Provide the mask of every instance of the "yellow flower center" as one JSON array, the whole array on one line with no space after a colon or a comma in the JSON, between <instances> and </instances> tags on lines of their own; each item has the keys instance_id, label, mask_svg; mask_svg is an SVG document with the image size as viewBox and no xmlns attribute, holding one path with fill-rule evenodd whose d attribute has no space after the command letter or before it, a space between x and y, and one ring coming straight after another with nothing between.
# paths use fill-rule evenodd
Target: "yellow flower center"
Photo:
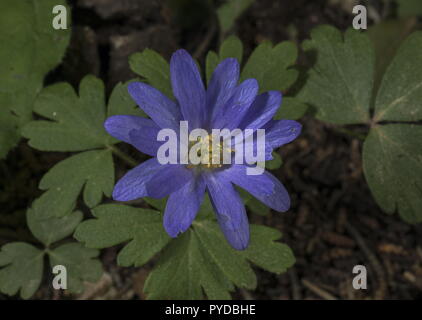
<instances>
[{"instance_id":1,"label":"yellow flower center","mask_svg":"<svg viewBox=\"0 0 422 320\"><path fill-rule=\"evenodd\" d=\"M195 153L200 160L200 163L198 164L189 163L187 167L192 168L196 166L201 166L202 168L206 168L210 169L215 168L221 168L223 165L224 155L226 152L226 157L231 157L231 153L235 151L234 150L224 145L226 144L222 141L221 142L220 136L214 136L210 134L205 137L198 137L196 141L190 142L189 147L189 154L191 154L191 151Z\"/></svg>"}]
</instances>

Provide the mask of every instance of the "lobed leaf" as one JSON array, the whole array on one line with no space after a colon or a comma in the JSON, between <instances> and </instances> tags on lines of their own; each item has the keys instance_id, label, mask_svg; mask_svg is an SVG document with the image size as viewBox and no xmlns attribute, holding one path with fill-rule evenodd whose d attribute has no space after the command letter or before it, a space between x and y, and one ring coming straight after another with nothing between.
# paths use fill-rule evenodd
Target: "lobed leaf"
<instances>
[{"instance_id":1,"label":"lobed leaf","mask_svg":"<svg viewBox=\"0 0 422 320\"><path fill-rule=\"evenodd\" d=\"M50 120L41 120L33 121L26 125L23 132L32 147L46 151L86 151L74 155L55 165L43 178L40 183L40 189L47 190L38 200L37 204L45 214L45 217L60 217L72 212L79 195L83 190L83 198L88 207L94 207L101 202L103 194L110 197L114 186L114 168L112 155L113 151L112 145L119 142L106 132L103 125L106 117L118 114L125 114L141 116L146 116L130 97L127 91L127 84L118 83L112 92L106 109L103 81L91 76L86 76L81 82L78 96L70 85L66 83L56 84L46 88L42 91L35 104L35 111L41 116Z\"/></svg>"},{"instance_id":2,"label":"lobed leaf","mask_svg":"<svg viewBox=\"0 0 422 320\"><path fill-rule=\"evenodd\" d=\"M85 221L79 225L74 235L77 240L85 243L87 247L101 249L127 242L129 243L120 251L118 257L118 263L122 266L142 266L166 245L170 239L162 227L162 217L159 212L152 210L135 208L124 205L101 205L92 210L93 213L96 218Z\"/></svg>"},{"instance_id":3,"label":"lobed leaf","mask_svg":"<svg viewBox=\"0 0 422 320\"><path fill-rule=\"evenodd\" d=\"M282 105L281 106L278 110L274 118L274 119L278 120L283 119L297 120L303 117L307 111L308 109L308 105L297 98L295 97L283 97Z\"/></svg>"},{"instance_id":4,"label":"lobed leaf","mask_svg":"<svg viewBox=\"0 0 422 320\"><path fill-rule=\"evenodd\" d=\"M110 144L111 138L104 129L103 124L106 118L106 114L104 88L102 81L92 76L87 76L81 82L78 97L72 87L67 83L59 83L46 88L41 92L35 103L34 110L36 113L53 121L40 120L31 122L23 129L23 135L29 139L29 145L34 148L44 151L80 151L104 147Z\"/></svg>"},{"instance_id":5,"label":"lobed leaf","mask_svg":"<svg viewBox=\"0 0 422 320\"><path fill-rule=\"evenodd\" d=\"M382 80L380 88L376 99L374 121L378 122L383 121L415 121L422 120L422 109L421 105L422 97L422 31L414 33L407 38L399 49L397 54L388 68Z\"/></svg>"},{"instance_id":6,"label":"lobed leaf","mask_svg":"<svg viewBox=\"0 0 422 320\"><path fill-rule=\"evenodd\" d=\"M251 245L246 251L236 251L227 244L216 222L204 220L199 222L194 222L194 227L171 242L160 257L156 267L151 273L146 282L145 289L149 299L198 299L203 298L203 291L209 299L230 299L230 294L237 286L243 288L254 289L256 285L256 277L248 261L250 261L267 270L278 273L283 272L294 263L294 258L290 249L286 246L274 241L282 235L276 231L268 228L251 225Z\"/></svg>"},{"instance_id":7,"label":"lobed leaf","mask_svg":"<svg viewBox=\"0 0 422 320\"><path fill-rule=\"evenodd\" d=\"M298 53L296 45L291 42L283 42L273 47L273 45L269 42L264 42L257 47L253 52L246 63L241 74L241 81L249 78L253 78L257 80L259 84L261 93L273 90L284 91L291 87L298 77L298 71L291 68L296 61Z\"/></svg>"},{"instance_id":8,"label":"lobed leaf","mask_svg":"<svg viewBox=\"0 0 422 320\"><path fill-rule=\"evenodd\" d=\"M42 87L44 76L60 63L70 39L70 29L64 30L56 30L51 26L52 16L51 10L56 5L66 5L65 0L46 0L42 1L30 0L15 1L9 0L3 0L0 4L0 42L4 44L0 53L0 68L2 76L0 78L0 123L8 124L0 132L0 158L4 157L10 149L16 145L20 136L20 127L30 120L34 100ZM9 111L14 114L13 119L9 115Z\"/></svg>"},{"instance_id":9,"label":"lobed leaf","mask_svg":"<svg viewBox=\"0 0 422 320\"><path fill-rule=\"evenodd\" d=\"M101 263L97 258L99 254L98 250L83 247L80 243L68 243L47 252L50 259L50 264L51 268L58 265L61 265L65 267L67 272L67 290L72 293L79 293L83 292L84 288L83 282L95 282L99 280L103 272Z\"/></svg>"},{"instance_id":10,"label":"lobed leaf","mask_svg":"<svg viewBox=\"0 0 422 320\"><path fill-rule=\"evenodd\" d=\"M131 70L145 79L150 85L159 90L167 96L172 99L174 99L170 79L170 68L169 64L161 55L154 51L146 48L143 52L133 54L129 59L129 63Z\"/></svg>"},{"instance_id":11,"label":"lobed leaf","mask_svg":"<svg viewBox=\"0 0 422 320\"><path fill-rule=\"evenodd\" d=\"M44 252L27 243L19 242L5 244L1 249L0 254L0 282L0 291L8 295L14 295L20 292L21 299L29 299L36 291L39 287L42 279L43 267L43 262Z\"/></svg>"},{"instance_id":12,"label":"lobed leaf","mask_svg":"<svg viewBox=\"0 0 422 320\"><path fill-rule=\"evenodd\" d=\"M10 150L15 147L20 139L19 126L19 119L15 116L8 110L4 108L6 110L1 110L0 115L0 159L5 158L9 151Z\"/></svg>"},{"instance_id":13,"label":"lobed leaf","mask_svg":"<svg viewBox=\"0 0 422 320\"><path fill-rule=\"evenodd\" d=\"M370 108L374 78L375 60L374 50L367 35L352 29L348 30L343 36L338 30L330 26L320 26L311 32L311 40L305 42L303 48L310 58L316 60L314 67L310 70L307 81L299 94L299 98L303 101L316 108L316 117L321 120L337 124L353 124L368 123L370 116L369 112Z\"/></svg>"},{"instance_id":14,"label":"lobed leaf","mask_svg":"<svg viewBox=\"0 0 422 320\"><path fill-rule=\"evenodd\" d=\"M79 211L73 212L63 217L57 218L52 218L46 219L40 210L35 201L33 208L27 210L26 216L27 220L27 224L32 234L47 247L54 243L67 237L73 233L77 226L83 219L83 214Z\"/></svg>"},{"instance_id":15,"label":"lobed leaf","mask_svg":"<svg viewBox=\"0 0 422 320\"><path fill-rule=\"evenodd\" d=\"M230 36L221 44L219 52L219 57L220 61L221 61L228 58L236 58L240 65L242 63L243 55L243 45L241 41L238 37L234 36Z\"/></svg>"},{"instance_id":16,"label":"lobed leaf","mask_svg":"<svg viewBox=\"0 0 422 320\"><path fill-rule=\"evenodd\" d=\"M363 163L366 179L377 202L384 211L391 214L397 210L405 221L412 223L422 222L422 143L422 126L418 125L400 124L381 125L373 128L364 144L363 153Z\"/></svg>"},{"instance_id":17,"label":"lobed leaf","mask_svg":"<svg viewBox=\"0 0 422 320\"><path fill-rule=\"evenodd\" d=\"M110 197L114 186L114 167L111 150L93 150L74 155L56 164L41 180L39 186L43 190L48 190L37 200L37 204L46 217L61 217L71 212L79 195L83 188L83 198L85 203L90 207L94 207L100 203L103 195Z\"/></svg>"}]
</instances>

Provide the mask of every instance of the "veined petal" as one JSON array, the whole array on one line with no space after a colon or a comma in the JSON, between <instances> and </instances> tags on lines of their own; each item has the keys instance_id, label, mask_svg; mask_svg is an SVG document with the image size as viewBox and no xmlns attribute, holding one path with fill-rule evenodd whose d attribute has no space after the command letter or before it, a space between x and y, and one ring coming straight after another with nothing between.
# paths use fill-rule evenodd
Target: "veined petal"
<instances>
[{"instance_id":1,"label":"veined petal","mask_svg":"<svg viewBox=\"0 0 422 320\"><path fill-rule=\"evenodd\" d=\"M197 178L192 179L181 188L170 195L167 202L164 217L164 227L167 233L172 237L177 237L178 234L184 232L189 228L196 216L204 197L205 191L205 184L201 176L195 177Z\"/></svg>"},{"instance_id":2,"label":"veined petal","mask_svg":"<svg viewBox=\"0 0 422 320\"><path fill-rule=\"evenodd\" d=\"M146 187L149 197L156 198L162 198L180 189L192 179L194 178L192 170L187 169L184 165L169 164L167 165L161 165L161 169L154 174L153 179L151 179L146 183Z\"/></svg>"},{"instance_id":3,"label":"veined petal","mask_svg":"<svg viewBox=\"0 0 422 320\"><path fill-rule=\"evenodd\" d=\"M137 130L141 129L145 127L149 127L156 126L152 120L137 116L125 115L116 115L114 116L108 117L104 123L104 127L109 134L117 139L125 142L131 144L129 133L133 130Z\"/></svg>"},{"instance_id":4,"label":"veined petal","mask_svg":"<svg viewBox=\"0 0 422 320\"><path fill-rule=\"evenodd\" d=\"M158 148L165 142L157 141L158 134L161 129L151 120L148 120L151 122L146 125L138 129L133 130L129 133L130 143L136 148L140 151L146 154L153 156L157 156Z\"/></svg>"},{"instance_id":5,"label":"veined petal","mask_svg":"<svg viewBox=\"0 0 422 320\"><path fill-rule=\"evenodd\" d=\"M257 96L255 100L243 118L238 128L245 129L253 129L255 130L261 128L268 122L273 118L281 104L282 100L282 96L281 92L277 91L270 91Z\"/></svg>"},{"instance_id":6,"label":"veined petal","mask_svg":"<svg viewBox=\"0 0 422 320\"><path fill-rule=\"evenodd\" d=\"M134 168L125 174L117 183L114 188L113 193L113 199L117 201L128 201L137 199L142 197L149 196L146 187L146 183L151 180L154 176L163 166L158 162L156 158L152 158L144 162L138 166Z\"/></svg>"},{"instance_id":7,"label":"veined petal","mask_svg":"<svg viewBox=\"0 0 422 320\"><path fill-rule=\"evenodd\" d=\"M290 207L290 197L287 191L283 185L278 179L268 172L266 170L263 174L257 175L247 175L247 166L234 165L229 168L221 172L225 179L229 180L250 193L256 198L272 209L281 212L287 211Z\"/></svg>"},{"instance_id":8,"label":"veined petal","mask_svg":"<svg viewBox=\"0 0 422 320\"><path fill-rule=\"evenodd\" d=\"M182 118L180 111L176 103L171 100L158 90L142 82L133 82L128 85L128 92L134 100L155 123L160 127L164 129L170 129L179 130L179 123Z\"/></svg>"},{"instance_id":9,"label":"veined petal","mask_svg":"<svg viewBox=\"0 0 422 320\"><path fill-rule=\"evenodd\" d=\"M239 80L240 67L238 61L234 58L227 58L220 63L215 69L211 78L207 92L207 113L211 115L216 115L225 104L227 101L233 94Z\"/></svg>"},{"instance_id":10,"label":"veined petal","mask_svg":"<svg viewBox=\"0 0 422 320\"><path fill-rule=\"evenodd\" d=\"M241 198L234 188L230 181L211 173L205 175L207 187L209 192L210 198L216 213L219 224L225 237L232 247L238 250L243 250L247 248L249 241L249 228L248 219L245 208Z\"/></svg>"},{"instance_id":11,"label":"veined petal","mask_svg":"<svg viewBox=\"0 0 422 320\"><path fill-rule=\"evenodd\" d=\"M196 64L188 52L182 49L175 52L171 58L170 67L173 92L179 103L184 120L187 120L191 129L199 128L203 123L205 115L206 92L200 73Z\"/></svg>"},{"instance_id":12,"label":"veined petal","mask_svg":"<svg viewBox=\"0 0 422 320\"><path fill-rule=\"evenodd\" d=\"M223 107L220 112L218 112L213 120L212 125L213 128L225 129L229 129L231 130L237 128L240 122L243 117L247 112L249 108L255 99L258 93L259 88L258 83L255 79L248 79L241 83L234 91L233 95L228 100Z\"/></svg>"},{"instance_id":13,"label":"veined petal","mask_svg":"<svg viewBox=\"0 0 422 320\"><path fill-rule=\"evenodd\" d=\"M270 145L273 148L277 148L294 140L301 134L302 125L296 121L292 120L272 120L264 127L265 131L265 135L266 143Z\"/></svg>"}]
</instances>

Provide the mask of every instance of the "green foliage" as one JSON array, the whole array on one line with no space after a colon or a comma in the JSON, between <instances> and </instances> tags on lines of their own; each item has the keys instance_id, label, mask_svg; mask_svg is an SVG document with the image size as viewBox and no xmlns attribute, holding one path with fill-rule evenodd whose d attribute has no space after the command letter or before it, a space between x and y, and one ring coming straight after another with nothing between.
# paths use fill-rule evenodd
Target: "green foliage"
<instances>
[{"instance_id":1,"label":"green foliage","mask_svg":"<svg viewBox=\"0 0 422 320\"><path fill-rule=\"evenodd\" d=\"M23 130L23 135L29 139L29 144L36 149L46 151L85 151L74 155L56 164L41 180L39 188L46 191L38 200L37 205L41 208L46 217L61 217L73 211L77 198L83 189L83 201L90 207L98 205L102 199L102 195L111 196L114 183L114 168L112 155L113 145L118 141L106 133L103 124L107 116L118 114L129 114L143 116L144 114L137 108L127 92L126 84L118 84L111 94L107 110L105 105L104 86L102 81L92 76L87 76L80 82L79 97L68 83L59 83L46 88L40 93L35 103L34 111L48 120L39 120L28 123Z\"/></svg>"},{"instance_id":2,"label":"green foliage","mask_svg":"<svg viewBox=\"0 0 422 320\"><path fill-rule=\"evenodd\" d=\"M296 61L298 53L296 45L291 42L283 42L275 46L274 46L269 42L264 42L255 49L244 66L241 76L241 80L244 80L248 78L253 78L257 80L260 86L260 93L272 90L284 91L291 87L298 77L298 71L291 68Z\"/></svg>"},{"instance_id":3,"label":"green foliage","mask_svg":"<svg viewBox=\"0 0 422 320\"><path fill-rule=\"evenodd\" d=\"M275 120L286 119L297 120L303 117L307 111L308 110L308 106L306 103L302 102L298 99L293 97L283 97L282 106L278 109L277 113L274 118Z\"/></svg>"},{"instance_id":4,"label":"green foliage","mask_svg":"<svg viewBox=\"0 0 422 320\"><path fill-rule=\"evenodd\" d=\"M230 36L221 44L218 55L215 51L209 51L206 58L206 65L205 67L207 83L210 81L215 68L217 67L220 62L227 58L236 58L241 65L243 58L243 45L240 39L235 36Z\"/></svg>"},{"instance_id":5,"label":"green foliage","mask_svg":"<svg viewBox=\"0 0 422 320\"><path fill-rule=\"evenodd\" d=\"M0 54L0 68L2 75L0 79L0 122L1 126L0 133L0 158L5 157L9 150L16 145L20 137L20 127L30 120L34 99L42 88L44 76L59 64L62 59L70 38L70 29L64 30L56 30L51 26L52 8L56 5L65 5L65 0L46 0L42 1L30 0L15 1L11 0L3 0L0 4L0 41L3 45Z\"/></svg>"},{"instance_id":6,"label":"green foliage","mask_svg":"<svg viewBox=\"0 0 422 320\"><path fill-rule=\"evenodd\" d=\"M154 51L146 48L143 52L133 54L129 59L129 62L131 70L142 77L144 79L152 86L160 91L170 98L174 99L171 86L170 77L170 68L169 64L161 55Z\"/></svg>"},{"instance_id":7,"label":"green foliage","mask_svg":"<svg viewBox=\"0 0 422 320\"><path fill-rule=\"evenodd\" d=\"M266 42L256 48L251 55L242 71L241 76L242 81L248 78L254 78L258 80L260 87L260 93L272 90L286 92L294 84L298 77L298 71L292 68L297 58L298 53L295 44L291 42L284 42L273 47L272 43ZM241 63L243 59L243 44L237 37L231 36L222 43L218 54L213 51L209 52L206 59L206 79L209 84L213 71L222 60L229 57L236 58ZM308 107L306 103L300 101L294 97L283 97L282 107L279 109L275 119L291 119L296 120L302 117L306 112Z\"/></svg>"},{"instance_id":8,"label":"green foliage","mask_svg":"<svg viewBox=\"0 0 422 320\"><path fill-rule=\"evenodd\" d=\"M365 175L368 183L372 190L374 197L384 211L391 214L398 210L403 219L409 223L422 221L421 211L422 203L422 126L418 125L400 124L388 124L373 128L364 144L363 156Z\"/></svg>"},{"instance_id":9,"label":"green foliage","mask_svg":"<svg viewBox=\"0 0 422 320\"><path fill-rule=\"evenodd\" d=\"M78 226L75 236L78 240L85 243L87 247L96 248L103 248L130 241L121 251L118 256L118 264L124 266L141 266L151 259L155 254L164 249L158 260L156 267L151 273L145 284L145 291L150 299L203 299L202 288L209 299L228 299L235 286L245 288L252 289L256 288L256 277L248 261L252 262L260 267L272 272L279 273L286 271L294 262L294 258L290 249L285 245L275 241L282 236L279 232L269 228L258 226L251 226L251 246L246 250L241 252L232 249L226 241L216 222L206 219L197 219L188 231L171 241L162 227L162 216L157 212L150 210L134 208L123 205L103 205L92 210L95 218L84 222Z\"/></svg>"},{"instance_id":10,"label":"green foliage","mask_svg":"<svg viewBox=\"0 0 422 320\"><path fill-rule=\"evenodd\" d=\"M236 189L239 193L245 205L252 213L257 214L263 216L267 215L270 213L271 209L243 189L239 188Z\"/></svg>"},{"instance_id":11,"label":"green foliage","mask_svg":"<svg viewBox=\"0 0 422 320\"><path fill-rule=\"evenodd\" d=\"M266 161L265 165L266 169L273 170L279 169L281 167L282 163L282 159L279 153L275 152L272 153L273 159L269 161Z\"/></svg>"},{"instance_id":12,"label":"green foliage","mask_svg":"<svg viewBox=\"0 0 422 320\"><path fill-rule=\"evenodd\" d=\"M417 16L421 16L422 14L422 2L418 0L396 0L398 4L398 13L400 17Z\"/></svg>"},{"instance_id":13,"label":"green foliage","mask_svg":"<svg viewBox=\"0 0 422 320\"><path fill-rule=\"evenodd\" d=\"M367 35L350 30L345 33L344 37L334 28L325 26L316 29L312 34L312 40L304 44L305 50L316 55L316 64L310 72L309 79L299 96L317 109L317 117L322 120L338 124L370 124L370 132L364 144L363 155L364 172L370 188L377 202L388 214L398 211L404 220L413 223L422 221L421 201L422 197L422 159L420 122L422 118L422 84L421 80L422 68L422 32L415 32L406 39L397 51L397 53L382 76L377 92L373 93L375 61L373 48ZM373 111L372 120L370 114L371 108Z\"/></svg>"},{"instance_id":14,"label":"green foliage","mask_svg":"<svg viewBox=\"0 0 422 320\"><path fill-rule=\"evenodd\" d=\"M416 24L416 20L413 16L412 18L406 18L382 21L382 22L369 28L368 33L371 40L374 45L376 57L375 80L374 91L376 92L378 89L383 76L387 68L396 54L399 48L403 42L412 31Z\"/></svg>"},{"instance_id":15,"label":"green foliage","mask_svg":"<svg viewBox=\"0 0 422 320\"><path fill-rule=\"evenodd\" d=\"M242 63L243 55L243 45L240 39L235 36L230 36L232 37L229 37L222 43L219 51L219 55L220 61L225 59L228 58L236 58L240 64Z\"/></svg>"},{"instance_id":16,"label":"green foliage","mask_svg":"<svg viewBox=\"0 0 422 320\"><path fill-rule=\"evenodd\" d=\"M28 299L36 292L42 281L44 266L44 259L47 254L50 261L51 268L57 265L62 265L66 267L68 279L67 280L69 293L79 293L83 291L83 286L82 281L88 281L95 282L101 277L102 271L102 267L100 262L97 258L100 251L86 248L78 243L68 243L57 245L53 245L71 235L82 219L82 213L78 212L74 212L65 217L59 218L45 219L39 206L35 202L33 208L27 210L27 223L33 235L44 245L45 249L39 249L30 244L22 242L8 243L1 248L0 255L0 292L10 295L15 295L20 291L21 298Z\"/></svg>"},{"instance_id":17,"label":"green foliage","mask_svg":"<svg viewBox=\"0 0 422 320\"><path fill-rule=\"evenodd\" d=\"M84 283L85 281L94 283L100 279L102 274L102 264L97 258L99 254L98 250L86 248L78 243L68 243L48 252L51 268L57 265L62 265L66 267L67 271L68 291L75 293L82 293L84 289Z\"/></svg>"},{"instance_id":18,"label":"green foliage","mask_svg":"<svg viewBox=\"0 0 422 320\"><path fill-rule=\"evenodd\" d=\"M217 14L221 30L224 33L226 33L232 29L234 25L237 18L241 16L241 14L253 4L255 0L228 0L217 9Z\"/></svg>"},{"instance_id":19,"label":"green foliage","mask_svg":"<svg viewBox=\"0 0 422 320\"><path fill-rule=\"evenodd\" d=\"M308 80L299 95L300 99L315 107L317 111L316 117L321 120L338 124L353 124L368 123L370 116L369 112L374 78L375 54L370 41L366 34L350 29L345 33L344 38L338 30L330 26L320 26L311 32L311 40L306 41L303 46L304 50L312 59L316 59L316 63L310 72Z\"/></svg>"},{"instance_id":20,"label":"green foliage","mask_svg":"<svg viewBox=\"0 0 422 320\"><path fill-rule=\"evenodd\" d=\"M19 127L19 121L17 117L13 115L11 111L7 110L4 106L1 106L0 119L0 159L4 158L11 149L15 147L18 142L20 138Z\"/></svg>"},{"instance_id":21,"label":"green foliage","mask_svg":"<svg viewBox=\"0 0 422 320\"><path fill-rule=\"evenodd\" d=\"M42 280L43 264L44 252L26 243L17 242L7 244L2 247L0 253L0 267L4 267L0 271L0 291L9 295L15 295L20 289L20 294L23 299L28 299L36 292Z\"/></svg>"},{"instance_id":22,"label":"green foliage","mask_svg":"<svg viewBox=\"0 0 422 320\"><path fill-rule=\"evenodd\" d=\"M156 211L131 207L123 205L101 205L91 211L96 218L81 223L75 232L75 238L85 243L87 247L94 248L104 248L113 246L121 243L130 241L124 249L118 254L118 263L122 266L142 266L166 245L170 239L166 233L162 226L162 217L160 213Z\"/></svg>"}]
</instances>

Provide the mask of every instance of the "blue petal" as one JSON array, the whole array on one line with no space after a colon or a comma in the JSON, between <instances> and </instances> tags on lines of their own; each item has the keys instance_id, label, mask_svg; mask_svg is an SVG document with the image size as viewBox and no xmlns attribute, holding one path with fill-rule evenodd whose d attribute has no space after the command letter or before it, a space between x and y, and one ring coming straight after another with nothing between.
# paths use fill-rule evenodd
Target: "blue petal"
<instances>
[{"instance_id":1,"label":"blue petal","mask_svg":"<svg viewBox=\"0 0 422 320\"><path fill-rule=\"evenodd\" d=\"M285 188L278 179L268 172L266 170L263 174L257 175L247 175L246 166L234 165L229 168L221 172L225 179L229 180L247 191L270 208L280 212L286 212L290 207L290 196Z\"/></svg>"},{"instance_id":2,"label":"blue petal","mask_svg":"<svg viewBox=\"0 0 422 320\"><path fill-rule=\"evenodd\" d=\"M182 118L180 111L176 103L171 100L159 91L145 83L139 82L133 82L128 85L129 94L144 111L158 126L164 129L171 128L169 129L179 130L179 123Z\"/></svg>"},{"instance_id":3,"label":"blue petal","mask_svg":"<svg viewBox=\"0 0 422 320\"><path fill-rule=\"evenodd\" d=\"M161 129L151 120L145 119L150 122L141 128L132 130L129 134L130 142L133 146L143 153L153 156L157 156L158 148L165 142L157 141L158 134Z\"/></svg>"},{"instance_id":4,"label":"blue petal","mask_svg":"<svg viewBox=\"0 0 422 320\"><path fill-rule=\"evenodd\" d=\"M277 148L294 140L301 134L302 125L296 121L292 120L271 120L265 127L265 135L266 143L270 145L273 148Z\"/></svg>"},{"instance_id":5,"label":"blue petal","mask_svg":"<svg viewBox=\"0 0 422 320\"><path fill-rule=\"evenodd\" d=\"M255 79L248 79L243 82L235 89L233 94L213 120L212 127L222 129L229 129L231 130L237 128L240 122L243 117L247 112L249 108L255 99L258 93L259 88L258 83Z\"/></svg>"},{"instance_id":6,"label":"blue petal","mask_svg":"<svg viewBox=\"0 0 422 320\"><path fill-rule=\"evenodd\" d=\"M245 139L242 141L243 145L243 151L245 158L246 156L246 150L253 150L253 156L257 155L258 151L258 140L256 136L256 134L254 134L252 138ZM265 144L265 161L272 160L273 158L272 153L274 148L269 144L266 139ZM240 144L234 144L235 148L241 152L242 150L240 142L238 143ZM246 163L246 159L244 159L244 163Z\"/></svg>"},{"instance_id":7,"label":"blue petal","mask_svg":"<svg viewBox=\"0 0 422 320\"><path fill-rule=\"evenodd\" d=\"M240 125L238 126L242 129L257 129L261 128L268 122L273 118L281 104L282 100L282 96L281 92L277 91L269 91L258 96L255 100L245 116L244 116Z\"/></svg>"},{"instance_id":8,"label":"blue petal","mask_svg":"<svg viewBox=\"0 0 422 320\"><path fill-rule=\"evenodd\" d=\"M203 199L205 191L205 183L200 175L196 179L192 179L184 186L170 195L166 207L164 215L164 227L167 233L172 237L177 237L178 234L186 231L192 223L199 209Z\"/></svg>"},{"instance_id":9,"label":"blue petal","mask_svg":"<svg viewBox=\"0 0 422 320\"><path fill-rule=\"evenodd\" d=\"M138 166L126 173L117 183L114 188L113 193L113 199L117 201L129 201L137 199L142 197L149 196L146 187L146 183L151 180L158 171L162 169L163 166L154 158L152 158L144 162Z\"/></svg>"},{"instance_id":10,"label":"blue petal","mask_svg":"<svg viewBox=\"0 0 422 320\"><path fill-rule=\"evenodd\" d=\"M209 192L210 198L217 215L217 219L225 237L232 247L237 250L242 250L246 249L249 243L249 227L248 220L245 208L241 198L234 188L230 181L227 180L222 177L217 178L217 175L210 173L205 175L207 187Z\"/></svg>"},{"instance_id":11,"label":"blue petal","mask_svg":"<svg viewBox=\"0 0 422 320\"><path fill-rule=\"evenodd\" d=\"M147 182L146 187L149 197L156 198L162 198L178 190L188 183L192 179L194 178L192 170L188 169L183 165L168 164L170 165L162 165L160 170L155 173L152 179Z\"/></svg>"},{"instance_id":12,"label":"blue petal","mask_svg":"<svg viewBox=\"0 0 422 320\"><path fill-rule=\"evenodd\" d=\"M233 58L227 58L218 65L214 71L211 79L209 85L207 92L207 113L215 116L233 94L239 80L239 76L240 70L239 64L237 60Z\"/></svg>"},{"instance_id":13,"label":"blue petal","mask_svg":"<svg viewBox=\"0 0 422 320\"><path fill-rule=\"evenodd\" d=\"M175 96L179 103L184 120L187 120L191 129L199 128L203 123L205 115L205 110L206 94L204 85L197 66L195 62L186 50L178 50L173 55L170 63L171 79L174 96Z\"/></svg>"},{"instance_id":14,"label":"blue petal","mask_svg":"<svg viewBox=\"0 0 422 320\"><path fill-rule=\"evenodd\" d=\"M129 134L132 130L138 130L144 127L150 127L155 124L151 120L136 116L124 115L115 115L117 116L112 116L106 119L104 126L107 132L112 136L119 140L123 141L127 143L131 143L130 139Z\"/></svg>"}]
</instances>

